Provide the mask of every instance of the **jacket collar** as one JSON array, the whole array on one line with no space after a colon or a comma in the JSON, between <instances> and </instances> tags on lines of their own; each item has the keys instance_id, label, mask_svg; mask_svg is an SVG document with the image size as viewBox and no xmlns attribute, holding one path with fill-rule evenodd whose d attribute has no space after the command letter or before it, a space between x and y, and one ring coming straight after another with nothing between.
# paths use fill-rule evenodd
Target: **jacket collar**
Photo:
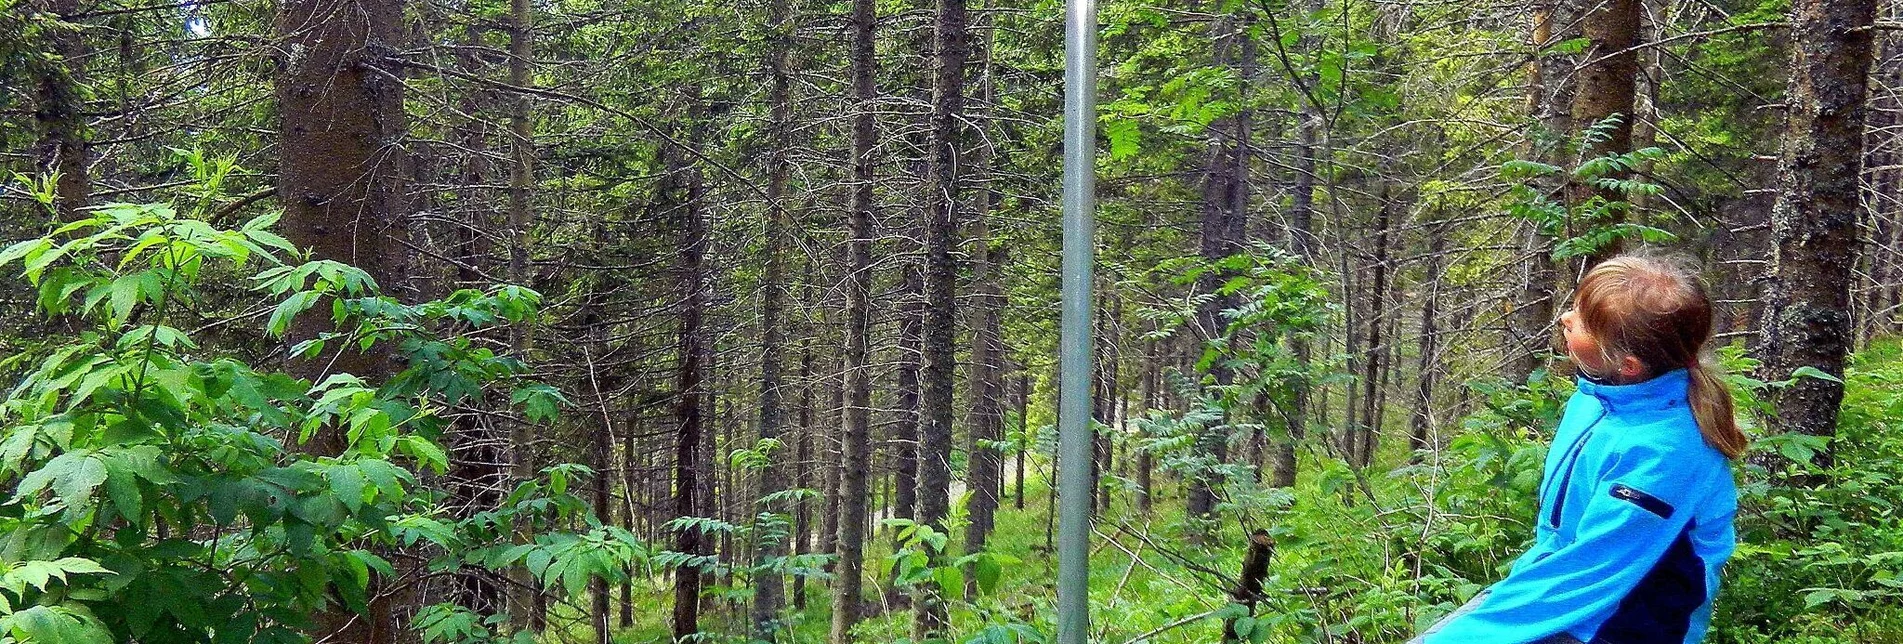
<instances>
[{"instance_id":1,"label":"jacket collar","mask_svg":"<svg viewBox=\"0 0 1903 644\"><path fill-rule=\"evenodd\" d=\"M1621 385L1608 384L1582 376L1577 379L1578 392L1598 399L1608 410L1619 409L1661 408L1686 404L1690 379L1688 370L1679 368L1641 382Z\"/></svg>"}]
</instances>

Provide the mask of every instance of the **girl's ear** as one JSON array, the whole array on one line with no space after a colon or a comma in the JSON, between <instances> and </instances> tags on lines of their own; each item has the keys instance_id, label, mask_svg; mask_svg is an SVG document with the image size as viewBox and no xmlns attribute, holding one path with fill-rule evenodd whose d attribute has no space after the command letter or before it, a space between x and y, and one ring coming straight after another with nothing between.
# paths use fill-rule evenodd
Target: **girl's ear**
<instances>
[{"instance_id":1,"label":"girl's ear","mask_svg":"<svg viewBox=\"0 0 1903 644\"><path fill-rule=\"evenodd\" d=\"M1626 355L1619 360L1618 371L1620 380L1624 382L1635 382L1644 376L1647 370L1644 364L1634 356Z\"/></svg>"}]
</instances>

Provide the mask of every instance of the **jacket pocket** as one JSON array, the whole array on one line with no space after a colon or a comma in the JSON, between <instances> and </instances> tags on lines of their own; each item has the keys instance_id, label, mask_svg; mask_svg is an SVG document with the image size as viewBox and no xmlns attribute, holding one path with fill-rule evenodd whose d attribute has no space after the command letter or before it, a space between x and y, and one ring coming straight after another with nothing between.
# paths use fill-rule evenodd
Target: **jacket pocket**
<instances>
[{"instance_id":1,"label":"jacket pocket","mask_svg":"<svg viewBox=\"0 0 1903 644\"><path fill-rule=\"evenodd\" d=\"M1610 495L1615 498L1629 502L1661 518L1668 519L1674 514L1674 508L1670 504L1641 490L1623 484L1615 483L1610 490Z\"/></svg>"}]
</instances>

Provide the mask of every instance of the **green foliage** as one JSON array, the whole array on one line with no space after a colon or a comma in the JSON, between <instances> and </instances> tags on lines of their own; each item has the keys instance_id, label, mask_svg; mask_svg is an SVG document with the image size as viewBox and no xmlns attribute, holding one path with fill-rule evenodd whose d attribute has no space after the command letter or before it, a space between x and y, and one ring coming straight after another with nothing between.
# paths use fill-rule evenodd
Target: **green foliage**
<instances>
[{"instance_id":1,"label":"green foliage","mask_svg":"<svg viewBox=\"0 0 1903 644\"><path fill-rule=\"evenodd\" d=\"M0 632L18 641L302 642L315 614L366 610L372 580L396 572L382 552L427 546L429 571L524 566L545 586L579 594L589 578L620 579L648 553L628 532L592 523L582 533L541 529L530 543L511 544L518 527L571 523L587 512L566 490L567 477L587 471L559 465L520 485L500 508L461 520L449 518L424 471L445 471L442 409L496 392L550 414L560 397L523 377L520 362L445 331L470 331L529 319L540 296L522 287L457 291L442 299L409 305L379 294L368 274L336 262L286 263L298 252L270 230L271 214L227 230L163 204L110 204L47 234L0 251L0 265L18 270L37 292L41 311L78 332L0 363L17 378L0 407L0 479L12 490L0 508ZM309 311L328 311L329 329L291 349L307 359L338 348L399 356L403 369L381 383L334 371L315 383L204 351L187 330L227 305L207 285L241 280L253 285L235 306L270 313L262 332L281 336ZM495 626L491 619L455 626L446 616L418 624L439 639ZM196 159L202 175L199 212L229 165Z\"/></svg>"},{"instance_id":2,"label":"green foliage","mask_svg":"<svg viewBox=\"0 0 1903 644\"><path fill-rule=\"evenodd\" d=\"M1009 614L997 610L995 593L999 592L1006 570L1024 563L1019 558L993 550L966 553L956 558L940 556L950 545L950 535L932 526L905 519L886 519L882 525L892 530L897 548L880 562L880 575L905 588L929 585L956 610L970 611L984 617L975 634L968 639L958 640L967 644L1017 643L1030 644L1047 641L1039 630ZM978 594L965 596L968 576ZM948 527L955 529L954 522L948 522Z\"/></svg>"},{"instance_id":3,"label":"green foliage","mask_svg":"<svg viewBox=\"0 0 1903 644\"><path fill-rule=\"evenodd\" d=\"M1505 204L1506 214L1535 225L1542 235L1557 239L1551 258L1558 261L1590 255L1620 240L1635 240L1654 245L1676 241L1676 235L1661 228L1627 220L1633 198L1661 194L1662 187L1643 178L1627 176L1635 170L1666 155L1661 148L1649 147L1629 152L1613 153L1585 159L1569 172L1553 165L1524 160L1514 160L1501 164L1500 176L1513 184ZM1564 175L1574 182L1600 189L1581 202L1568 207L1553 192L1565 183L1555 180ZM1605 139L1624 116L1616 115L1589 127L1580 134L1575 144L1582 148ZM1621 198L1610 200L1601 191Z\"/></svg>"},{"instance_id":4,"label":"green foliage","mask_svg":"<svg viewBox=\"0 0 1903 644\"><path fill-rule=\"evenodd\" d=\"M1195 367L1201 375L1218 366L1234 375L1227 384L1205 375L1193 380L1175 372L1165 376L1188 406L1176 413L1151 412L1137 423L1143 449L1161 458L1161 468L1192 480L1206 480L1230 488L1224 504L1283 506L1289 500L1278 491L1254 490L1255 474L1251 466L1218 457L1215 447L1237 433L1263 431L1276 441L1290 440L1294 398L1305 389L1330 380L1325 362L1295 354L1291 342L1311 340L1335 311L1320 273L1282 250L1259 242L1247 252L1212 261L1190 256L1158 266L1157 273L1182 286L1216 283L1214 290L1196 289L1170 307L1148 309L1139 314L1157 323L1153 339L1186 332L1203 339L1203 351ZM1222 329L1198 329L1198 313L1210 302L1219 298L1234 305L1220 312Z\"/></svg>"},{"instance_id":5,"label":"green foliage","mask_svg":"<svg viewBox=\"0 0 1903 644\"><path fill-rule=\"evenodd\" d=\"M1903 345L1893 339L1873 345L1857 357L1845 375L1846 392L1836 436L1828 438L1788 434L1758 437L1753 450L1775 452L1784 457L1768 471L1753 458L1741 491L1740 546L1728 569L1718 609L1726 617L1715 630L1722 640L1741 642L1790 641L1837 642L1892 641L1903 637L1903 617L1893 609L1903 598L1903 521L1896 510L1903 505L1903 373ZM1749 383L1754 406L1761 390L1790 385L1785 383ZM1814 456L1828 453L1827 466Z\"/></svg>"}]
</instances>

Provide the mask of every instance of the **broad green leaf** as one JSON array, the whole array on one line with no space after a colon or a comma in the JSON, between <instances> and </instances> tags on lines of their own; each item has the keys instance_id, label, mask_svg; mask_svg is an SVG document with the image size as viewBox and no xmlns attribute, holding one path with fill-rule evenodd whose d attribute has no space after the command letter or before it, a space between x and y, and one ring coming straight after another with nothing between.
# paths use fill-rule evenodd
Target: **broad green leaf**
<instances>
[{"instance_id":1,"label":"broad green leaf","mask_svg":"<svg viewBox=\"0 0 1903 644\"><path fill-rule=\"evenodd\" d=\"M981 591L987 594L995 592L998 583L1002 575L1002 567L995 557L987 556L980 556L973 563L973 573L976 581Z\"/></svg>"},{"instance_id":2,"label":"broad green leaf","mask_svg":"<svg viewBox=\"0 0 1903 644\"><path fill-rule=\"evenodd\" d=\"M933 569L932 575L940 590L947 596L955 596L963 592L964 580L964 575L961 569L955 566L943 566Z\"/></svg>"},{"instance_id":3,"label":"broad green leaf","mask_svg":"<svg viewBox=\"0 0 1903 644\"><path fill-rule=\"evenodd\" d=\"M281 337L286 333L292 320L298 315L312 307L321 298L321 293L314 291L300 291L281 302L274 310L267 323L267 332L274 336Z\"/></svg>"},{"instance_id":4,"label":"broad green leaf","mask_svg":"<svg viewBox=\"0 0 1903 644\"><path fill-rule=\"evenodd\" d=\"M357 512L367 499L365 495L366 481L361 470L354 466L346 464L329 469L326 474L332 492L353 513Z\"/></svg>"},{"instance_id":5,"label":"broad green leaf","mask_svg":"<svg viewBox=\"0 0 1903 644\"><path fill-rule=\"evenodd\" d=\"M1791 380L1794 381L1801 378L1813 378L1827 381L1839 384L1843 384L1843 380L1826 372L1820 370L1812 366L1806 365L1796 368L1791 375Z\"/></svg>"}]
</instances>

